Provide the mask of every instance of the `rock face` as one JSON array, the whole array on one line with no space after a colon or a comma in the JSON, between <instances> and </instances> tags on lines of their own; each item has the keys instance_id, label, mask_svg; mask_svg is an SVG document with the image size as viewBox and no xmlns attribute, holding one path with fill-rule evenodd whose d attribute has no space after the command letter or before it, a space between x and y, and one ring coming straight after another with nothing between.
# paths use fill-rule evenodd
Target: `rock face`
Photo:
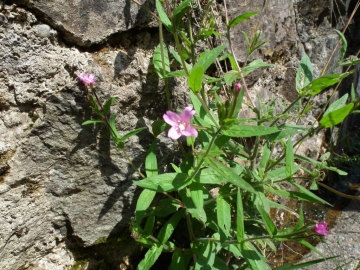
<instances>
[{"instance_id":1,"label":"rock face","mask_svg":"<svg viewBox=\"0 0 360 270\"><path fill-rule=\"evenodd\" d=\"M98 78L96 85L97 91L102 100L112 97L118 98L113 109L119 112L117 123L120 133L124 134L132 129L144 126L159 118L166 109L166 103L162 85L150 64L153 50L158 42L157 31L149 28L141 30L128 30L133 27L149 22L150 18L130 1L73 1L17 0L12 2L22 6L0 4L0 135L0 269L63 269L74 264L74 255L66 247L70 235L82 247L91 246L112 234L128 230L128 224L133 214L137 192L132 183L138 176L127 163L123 155L114 146L108 133L100 126L81 126L82 122L91 118L91 112L83 96L84 88L76 79L76 74L83 72L95 73ZM317 33L312 26L305 26L307 14L302 5L311 5L306 1L268 1L249 1L248 11L261 10L256 24L248 24L244 30L250 34L260 28L271 43L257 55L277 65L268 72L261 73L253 78L253 89L265 89L261 96L268 98L283 93L282 99L293 100L296 93L293 87L295 70L302 52L307 51L318 69L324 65L317 52L324 47L327 54L333 44L327 41L336 40L333 34ZM136 165L141 166L145 152L153 138L147 130L128 140L126 150ZM173 92L174 107L182 107L187 104L182 82L175 80L170 82ZM107 39L112 39L112 47L105 47L97 51L82 52L65 44L75 44L86 47L103 42ZM238 39L240 29L233 29L234 43L239 45L236 51L241 61L244 42ZM244 12L244 5L234 6L235 1L229 1L231 17ZM161 147L172 147L172 141L161 137ZM322 0L312 1L312 5L322 6ZM152 10L153 2L146 0L146 4ZM325 16L320 24L327 24Z\"/></svg>"},{"instance_id":2,"label":"rock face","mask_svg":"<svg viewBox=\"0 0 360 270\"><path fill-rule=\"evenodd\" d=\"M103 42L106 38L115 33L125 31L150 22L152 17L144 10L139 8L136 4L129 0L123 0L119 1L111 0L102 0L90 1L86 0L70 1L64 1L60 0L52 1L42 0L38 1L28 0L17 0L14 2L20 5L25 6L30 9L43 18L51 25L61 30L64 38L69 42L74 43L80 46L88 46ZM149 1L142 0L137 2L146 6L151 10L154 10L154 5L149 3Z\"/></svg>"}]
</instances>

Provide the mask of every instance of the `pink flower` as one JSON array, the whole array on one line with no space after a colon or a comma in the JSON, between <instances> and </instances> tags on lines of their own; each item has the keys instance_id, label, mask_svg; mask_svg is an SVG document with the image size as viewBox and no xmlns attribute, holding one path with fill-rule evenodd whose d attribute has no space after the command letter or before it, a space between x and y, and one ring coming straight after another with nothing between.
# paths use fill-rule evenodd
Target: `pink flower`
<instances>
[{"instance_id":1,"label":"pink flower","mask_svg":"<svg viewBox=\"0 0 360 270\"><path fill-rule=\"evenodd\" d=\"M171 111L167 111L163 116L164 121L171 126L170 130L168 132L168 137L174 140L177 140L181 135L188 137L188 136L192 136L197 137L198 133L196 129L190 125L190 121L193 115L195 115L196 111L191 108L193 107L189 106L182 111L180 115L177 114Z\"/></svg>"},{"instance_id":2,"label":"pink flower","mask_svg":"<svg viewBox=\"0 0 360 270\"><path fill-rule=\"evenodd\" d=\"M241 90L242 86L240 83L236 83L235 86L236 90L239 91Z\"/></svg>"},{"instance_id":3,"label":"pink flower","mask_svg":"<svg viewBox=\"0 0 360 270\"><path fill-rule=\"evenodd\" d=\"M77 75L78 79L84 83L86 85L90 85L90 86L94 84L95 83L97 79L95 75L93 74L82 73L79 75Z\"/></svg>"},{"instance_id":4,"label":"pink flower","mask_svg":"<svg viewBox=\"0 0 360 270\"><path fill-rule=\"evenodd\" d=\"M332 234L326 229L328 225L329 224L325 221L323 221L323 222L315 224L315 226L314 231L319 234L321 235L325 235Z\"/></svg>"}]
</instances>

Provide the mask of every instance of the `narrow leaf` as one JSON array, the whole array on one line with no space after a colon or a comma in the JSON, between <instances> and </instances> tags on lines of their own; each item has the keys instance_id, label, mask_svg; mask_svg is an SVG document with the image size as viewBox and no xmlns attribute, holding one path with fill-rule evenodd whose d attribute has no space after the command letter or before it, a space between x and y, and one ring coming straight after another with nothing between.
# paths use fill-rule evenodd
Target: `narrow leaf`
<instances>
[{"instance_id":1,"label":"narrow leaf","mask_svg":"<svg viewBox=\"0 0 360 270\"><path fill-rule=\"evenodd\" d=\"M247 12L249 13L245 13L238 16L232 20L230 22L228 26L228 29L235 27L236 25L245 20L253 16L258 14L258 12Z\"/></svg>"},{"instance_id":2,"label":"narrow leaf","mask_svg":"<svg viewBox=\"0 0 360 270\"><path fill-rule=\"evenodd\" d=\"M124 141L140 132L148 128L146 127L141 127L143 128L139 128L132 131L126 134L122 137L121 136L121 141Z\"/></svg>"},{"instance_id":3,"label":"narrow leaf","mask_svg":"<svg viewBox=\"0 0 360 270\"><path fill-rule=\"evenodd\" d=\"M165 122L164 120L155 120L152 124L152 132L155 137L156 137L160 134L168 129L169 129L169 127Z\"/></svg>"},{"instance_id":4,"label":"narrow leaf","mask_svg":"<svg viewBox=\"0 0 360 270\"><path fill-rule=\"evenodd\" d=\"M202 87L202 82L205 69L201 66L199 66L194 68L193 68L190 73L188 79L188 85L191 90L195 93L201 92L200 91Z\"/></svg>"},{"instance_id":5,"label":"narrow leaf","mask_svg":"<svg viewBox=\"0 0 360 270\"><path fill-rule=\"evenodd\" d=\"M84 122L83 121L82 125L87 125L97 123L104 123L104 121L102 120L88 120Z\"/></svg>"},{"instance_id":6,"label":"narrow leaf","mask_svg":"<svg viewBox=\"0 0 360 270\"><path fill-rule=\"evenodd\" d=\"M156 261L160 255L163 249L163 246L161 245L153 245L147 252L145 255L144 259L141 261L137 267L137 269L142 270L148 270Z\"/></svg>"},{"instance_id":7,"label":"narrow leaf","mask_svg":"<svg viewBox=\"0 0 360 270\"><path fill-rule=\"evenodd\" d=\"M321 77L313 81L307 85L307 86L300 90L301 94L307 96L312 96L317 94L328 87L333 85L339 82L354 72L354 70L341 74L333 74Z\"/></svg>"},{"instance_id":8,"label":"narrow leaf","mask_svg":"<svg viewBox=\"0 0 360 270\"><path fill-rule=\"evenodd\" d=\"M159 15L159 17L161 21L167 29L171 32L172 30L172 26L170 21L167 15L163 9L163 8L160 1L158 0L156 0L156 8Z\"/></svg>"},{"instance_id":9,"label":"narrow leaf","mask_svg":"<svg viewBox=\"0 0 360 270\"><path fill-rule=\"evenodd\" d=\"M344 58L347 48L347 42L345 36L341 33L343 32L341 32L336 29L334 29L339 36L340 39L342 44L341 53L341 55L339 60L345 59Z\"/></svg>"},{"instance_id":10,"label":"narrow leaf","mask_svg":"<svg viewBox=\"0 0 360 270\"><path fill-rule=\"evenodd\" d=\"M248 242L243 242L240 246L240 251L248 265L249 269L270 270L271 270L270 266L267 264L267 260L257 251L256 247L254 247L252 243Z\"/></svg>"},{"instance_id":11,"label":"narrow leaf","mask_svg":"<svg viewBox=\"0 0 360 270\"><path fill-rule=\"evenodd\" d=\"M286 145L286 155L285 159L286 163L285 169L286 167L286 175L288 178L293 177L291 176L295 173L294 170L294 155L292 142L290 137L289 136Z\"/></svg>"},{"instance_id":12,"label":"narrow leaf","mask_svg":"<svg viewBox=\"0 0 360 270\"><path fill-rule=\"evenodd\" d=\"M228 45L221 45L217 47L209 51L210 50L205 51L200 57L198 61L194 66L193 69L194 69L200 66L204 68L204 70L205 72L216 59L220 54L227 46Z\"/></svg>"},{"instance_id":13,"label":"narrow leaf","mask_svg":"<svg viewBox=\"0 0 360 270\"><path fill-rule=\"evenodd\" d=\"M192 181L188 180L187 181L188 175L184 173L164 173L166 174L156 175L152 176L139 181L134 181L134 184L141 187L159 192L168 192L182 189L190 184L191 182Z\"/></svg>"},{"instance_id":14,"label":"narrow leaf","mask_svg":"<svg viewBox=\"0 0 360 270\"><path fill-rule=\"evenodd\" d=\"M196 243L198 246L195 250L192 246L192 248L198 258L197 259L196 264L194 269L197 270L208 270L212 269L213 264L214 264L216 252L216 245L214 242L208 241L206 242Z\"/></svg>"},{"instance_id":15,"label":"narrow leaf","mask_svg":"<svg viewBox=\"0 0 360 270\"><path fill-rule=\"evenodd\" d=\"M180 5L174 9L173 14L173 16L175 16L184 10L185 8L190 7L190 3L194 0L186 0L182 1Z\"/></svg>"},{"instance_id":16,"label":"narrow leaf","mask_svg":"<svg viewBox=\"0 0 360 270\"><path fill-rule=\"evenodd\" d=\"M156 154L156 147L158 142L156 139L151 145L147 152L145 162L145 169L147 177L153 176L154 175L158 175L158 170Z\"/></svg>"},{"instance_id":17,"label":"narrow leaf","mask_svg":"<svg viewBox=\"0 0 360 270\"><path fill-rule=\"evenodd\" d=\"M212 168L224 178L231 183L239 187L251 192L255 192L254 188L247 182L243 179L236 173L233 170L233 169L226 166L220 162L216 160L211 158L207 158L207 160Z\"/></svg>"},{"instance_id":18,"label":"narrow leaf","mask_svg":"<svg viewBox=\"0 0 360 270\"><path fill-rule=\"evenodd\" d=\"M152 202L153 198L155 197L156 193L155 191L145 189L145 190L142 191L137 201L135 213L136 213L136 222L139 226L141 222L146 213L146 211Z\"/></svg>"},{"instance_id":19,"label":"narrow leaf","mask_svg":"<svg viewBox=\"0 0 360 270\"><path fill-rule=\"evenodd\" d=\"M155 48L153 56L153 64L156 71L159 77L163 79L164 77L165 79L166 74L170 72L170 64L169 59L168 52L165 45L165 43L163 47L164 51L164 61L165 71L163 67L162 57L161 48L160 44Z\"/></svg>"},{"instance_id":20,"label":"narrow leaf","mask_svg":"<svg viewBox=\"0 0 360 270\"><path fill-rule=\"evenodd\" d=\"M309 58L305 53L301 60L300 64L297 71L296 78L296 89L298 92L309 84L313 79L313 75L312 66Z\"/></svg>"},{"instance_id":21,"label":"narrow leaf","mask_svg":"<svg viewBox=\"0 0 360 270\"><path fill-rule=\"evenodd\" d=\"M279 128L275 127L258 126L240 125L228 125L230 126L225 126L223 131L221 132L225 135L232 137L246 137L261 136L268 135L274 133L279 132Z\"/></svg>"},{"instance_id":22,"label":"narrow leaf","mask_svg":"<svg viewBox=\"0 0 360 270\"><path fill-rule=\"evenodd\" d=\"M241 190L238 186L237 191L237 238L238 242L241 242L245 237L244 218L244 213L242 199Z\"/></svg>"},{"instance_id":23,"label":"narrow leaf","mask_svg":"<svg viewBox=\"0 0 360 270\"><path fill-rule=\"evenodd\" d=\"M225 236L225 238L224 239L220 233L220 239L224 241L225 241L226 237L230 237L231 221L231 210L230 206L226 200L221 196L216 197L216 205L217 203L216 209L218 226Z\"/></svg>"},{"instance_id":24,"label":"narrow leaf","mask_svg":"<svg viewBox=\"0 0 360 270\"><path fill-rule=\"evenodd\" d=\"M111 105L115 102L116 98L112 97L114 98L111 98L104 104L103 109L103 115L105 116L107 115Z\"/></svg>"},{"instance_id":25,"label":"narrow leaf","mask_svg":"<svg viewBox=\"0 0 360 270\"><path fill-rule=\"evenodd\" d=\"M181 209L181 210L175 213L164 225L161 229L159 233L157 238L158 240L161 244L165 244L168 240L172 234L181 218L183 217L185 210L186 209Z\"/></svg>"},{"instance_id":26,"label":"narrow leaf","mask_svg":"<svg viewBox=\"0 0 360 270\"><path fill-rule=\"evenodd\" d=\"M326 128L332 127L342 122L349 114L352 110L355 104L351 103L341 108L331 112L324 116L323 117L320 121L320 125Z\"/></svg>"}]
</instances>

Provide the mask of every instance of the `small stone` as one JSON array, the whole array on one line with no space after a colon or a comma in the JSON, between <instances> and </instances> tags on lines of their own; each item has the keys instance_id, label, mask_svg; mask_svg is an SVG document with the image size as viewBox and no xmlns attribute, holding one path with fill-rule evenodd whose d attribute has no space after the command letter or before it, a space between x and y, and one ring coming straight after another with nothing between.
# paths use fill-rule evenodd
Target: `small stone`
<instances>
[{"instance_id":1,"label":"small stone","mask_svg":"<svg viewBox=\"0 0 360 270\"><path fill-rule=\"evenodd\" d=\"M37 33L39 36L45 38L50 36L50 32L51 30L50 26L45 24L41 24L36 27Z\"/></svg>"}]
</instances>

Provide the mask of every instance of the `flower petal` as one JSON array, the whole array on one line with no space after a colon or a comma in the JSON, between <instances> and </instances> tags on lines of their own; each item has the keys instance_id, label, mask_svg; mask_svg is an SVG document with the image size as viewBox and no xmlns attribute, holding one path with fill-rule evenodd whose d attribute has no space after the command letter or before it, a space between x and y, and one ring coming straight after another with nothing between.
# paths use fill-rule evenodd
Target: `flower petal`
<instances>
[{"instance_id":1,"label":"flower petal","mask_svg":"<svg viewBox=\"0 0 360 270\"><path fill-rule=\"evenodd\" d=\"M192 107L193 106L189 106L185 108L180 115L181 120L185 123L189 123L191 119L196 113L195 109L194 111Z\"/></svg>"},{"instance_id":2,"label":"flower petal","mask_svg":"<svg viewBox=\"0 0 360 270\"><path fill-rule=\"evenodd\" d=\"M179 132L178 131L175 127L171 127L168 132L168 137L174 140L177 140L182 134Z\"/></svg>"},{"instance_id":3,"label":"flower petal","mask_svg":"<svg viewBox=\"0 0 360 270\"><path fill-rule=\"evenodd\" d=\"M166 123L172 126L177 126L179 121L181 121L181 120L180 116L175 113L171 111L167 111L166 114L163 115L163 118Z\"/></svg>"},{"instance_id":4,"label":"flower petal","mask_svg":"<svg viewBox=\"0 0 360 270\"><path fill-rule=\"evenodd\" d=\"M187 136L195 136L193 137L197 138L198 134L197 130L193 127L191 125L187 125L187 127L182 132L181 131L182 135Z\"/></svg>"}]
</instances>

